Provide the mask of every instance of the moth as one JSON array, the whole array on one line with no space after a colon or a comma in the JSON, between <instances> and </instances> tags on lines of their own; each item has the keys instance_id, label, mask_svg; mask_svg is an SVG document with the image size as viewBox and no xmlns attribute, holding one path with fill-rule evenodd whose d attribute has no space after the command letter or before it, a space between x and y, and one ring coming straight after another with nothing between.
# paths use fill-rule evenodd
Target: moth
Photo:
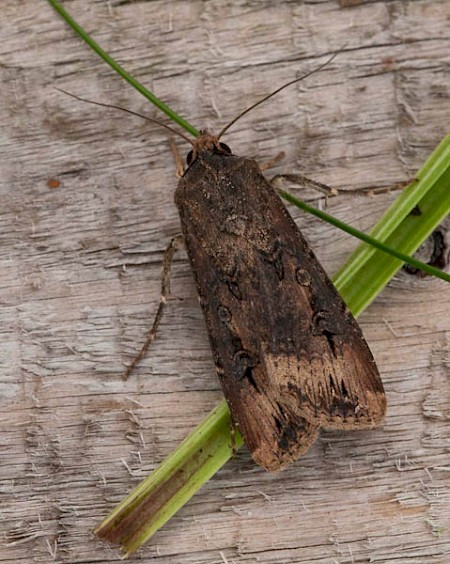
<instances>
[{"instance_id":1,"label":"moth","mask_svg":"<svg viewBox=\"0 0 450 564\"><path fill-rule=\"evenodd\" d=\"M236 156L215 136L202 131L188 157L188 168L180 180L175 196L185 242L207 328L218 376L234 422L238 427L254 461L269 471L280 471L305 453L317 437L320 429L362 429L375 427L382 421L386 408L385 392L374 359L358 325L272 186L264 177L256 161Z\"/></svg>"},{"instance_id":2,"label":"moth","mask_svg":"<svg viewBox=\"0 0 450 564\"><path fill-rule=\"evenodd\" d=\"M367 429L380 425L386 410L386 399L380 376L373 357L357 323L312 251L272 185L265 179L256 161L236 156L220 139L225 131L245 114L281 90L321 69L333 59L335 54L328 61L310 72L285 84L238 115L216 137L204 130L194 142L156 119L140 116L172 130L194 146L187 158L188 167L180 180L175 196L185 243L205 319L218 376L235 425L239 428L255 462L269 471L280 471L307 451L317 437L320 429ZM126 378L141 360L155 336L161 317L168 283L163 275L163 294L153 326L143 347L125 373ZM88 100L61 90L76 99L141 115L121 107ZM170 245L168 250L169 264L174 250Z\"/></svg>"}]
</instances>

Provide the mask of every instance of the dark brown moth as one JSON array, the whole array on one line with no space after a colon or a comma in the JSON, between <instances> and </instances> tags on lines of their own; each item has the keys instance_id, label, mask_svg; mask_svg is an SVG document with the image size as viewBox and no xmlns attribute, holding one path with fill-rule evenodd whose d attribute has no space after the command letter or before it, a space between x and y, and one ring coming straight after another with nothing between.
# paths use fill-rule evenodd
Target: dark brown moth
<instances>
[{"instance_id":1,"label":"dark brown moth","mask_svg":"<svg viewBox=\"0 0 450 564\"><path fill-rule=\"evenodd\" d=\"M204 314L217 371L234 422L238 427L256 463L270 471L281 470L306 452L316 438L320 429L364 429L379 425L385 413L386 401L382 383L372 355L358 325L294 222L275 190L264 177L255 161L233 155L227 146L219 142L218 138L203 132L195 142L186 171L180 181L175 196L186 246Z\"/></svg>"},{"instance_id":2,"label":"dark brown moth","mask_svg":"<svg viewBox=\"0 0 450 564\"><path fill-rule=\"evenodd\" d=\"M264 177L256 161L235 156L219 139L238 119L281 90L319 70L331 62L334 56L310 72L285 84L237 116L216 137L204 131L194 142L161 122L145 116L139 116L172 130L194 146L188 157L188 168L180 180L175 196L186 246L204 314L217 371L234 422L238 427L256 463L270 471L281 470L307 451L317 437L320 429L362 429L376 427L382 420L387 406L382 383L372 355L358 325L272 186ZM171 244L166 252L162 299L152 328L143 347L125 373L125 379L141 360L155 336L166 299L171 258L176 247ZM123 110L134 115L141 115L119 106L91 101L62 91L79 100Z\"/></svg>"}]
</instances>

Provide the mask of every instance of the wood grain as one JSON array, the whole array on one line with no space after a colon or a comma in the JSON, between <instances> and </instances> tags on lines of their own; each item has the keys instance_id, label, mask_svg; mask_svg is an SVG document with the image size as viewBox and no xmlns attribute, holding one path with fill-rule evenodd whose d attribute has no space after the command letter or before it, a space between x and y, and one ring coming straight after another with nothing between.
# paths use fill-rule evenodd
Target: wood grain
<instances>
[{"instance_id":1,"label":"wood grain","mask_svg":"<svg viewBox=\"0 0 450 564\"><path fill-rule=\"evenodd\" d=\"M3 0L0 49L1 103L0 360L2 527L0 562L118 563L120 554L94 539L90 531L220 400L221 394L186 254L176 257L170 302L152 351L127 383L120 376L142 343L158 304L162 255L170 237L180 230L173 196L177 181L165 131L120 113L77 102L55 90L55 86L89 98L159 115L80 42L45 2ZM330 52L345 45L344 52L325 70L284 92L237 124L224 139L236 153L265 162L283 149L287 157L272 172L299 172L337 188L383 186L411 178L447 131L450 106L448 83L450 5L444 0L345 2L181 2L94 2L75 0L64 4L114 57L195 126L217 130L237 113L276 86L318 65ZM400 273L359 320L378 364L388 397L388 412L383 428L355 433L325 432L310 451L283 474L274 477L257 467L244 449L135 557L146 563L342 563L358 562L409 563L448 562L450 550L449 393L450 290L444 282ZM291 211L329 274L334 272L357 243L316 220ZM386 194L371 198L343 196L330 201L329 212L367 231L396 195Z\"/></svg>"}]
</instances>

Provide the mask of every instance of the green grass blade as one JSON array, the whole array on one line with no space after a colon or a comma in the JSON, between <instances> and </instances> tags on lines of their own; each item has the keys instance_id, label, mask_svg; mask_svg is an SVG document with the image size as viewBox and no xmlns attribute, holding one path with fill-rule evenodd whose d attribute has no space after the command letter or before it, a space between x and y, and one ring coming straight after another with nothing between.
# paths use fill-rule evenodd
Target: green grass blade
<instances>
[{"instance_id":1,"label":"green grass blade","mask_svg":"<svg viewBox=\"0 0 450 564\"><path fill-rule=\"evenodd\" d=\"M418 180L407 188L394 202L380 221L369 234L392 249L400 250L406 254L413 254L417 249L450 212L450 134L448 134L437 147L416 176ZM357 315L370 304L377 294L377 289L383 287L398 270L402 266L402 262L393 257L389 257L372 247L363 244L352 254L335 276L335 283L339 288L352 302L352 311ZM417 206L421 215L414 215L410 213Z\"/></svg>"},{"instance_id":2,"label":"green grass blade","mask_svg":"<svg viewBox=\"0 0 450 564\"><path fill-rule=\"evenodd\" d=\"M222 402L161 465L132 492L95 530L99 537L121 545L122 551L128 556L135 551L172 517L232 455L231 440L231 419L226 403ZM450 202L448 144L447 137L428 160L419 175L421 184L427 182L418 196L412 199L405 206L403 193L398 199L400 211L395 211L395 202L372 232L385 232L387 238L401 252L409 252L418 246L448 213ZM397 270L399 261L375 250L363 263L364 267L354 268L353 259L349 260L334 279L335 284L352 312L357 315L373 300ZM356 264L360 265L360 256L364 257L367 246L363 244L352 256L358 257ZM422 214L418 216L412 216L408 213L416 204L413 200L418 200ZM236 433L236 448L242 444L242 438ZM366 270L370 270L373 280L366 275ZM414 245L409 241L414 237Z\"/></svg>"},{"instance_id":3,"label":"green grass blade","mask_svg":"<svg viewBox=\"0 0 450 564\"><path fill-rule=\"evenodd\" d=\"M283 190L279 190L279 194L287 201L301 209L340 229L345 232L390 256L421 270L429 274L445 281L450 282L450 275L438 269L420 261L393 248L335 218L320 210L309 205Z\"/></svg>"},{"instance_id":4,"label":"green grass blade","mask_svg":"<svg viewBox=\"0 0 450 564\"><path fill-rule=\"evenodd\" d=\"M97 44L83 28L74 20L57 0L47 0L55 10L66 22L78 36L84 40L96 53L124 79L139 92L159 109L165 113L168 117L195 137L199 136L199 131L188 122L169 107L132 76Z\"/></svg>"},{"instance_id":5,"label":"green grass blade","mask_svg":"<svg viewBox=\"0 0 450 564\"><path fill-rule=\"evenodd\" d=\"M230 436L231 418L226 402L222 401L207 417L153 473L136 487L130 495L96 528L95 533L102 539L121 543L125 556L128 556L137 549L157 530L173 516L198 490L209 479L228 461L232 453ZM236 432L235 441L235 448L239 448L243 443L240 434Z\"/></svg>"}]
</instances>

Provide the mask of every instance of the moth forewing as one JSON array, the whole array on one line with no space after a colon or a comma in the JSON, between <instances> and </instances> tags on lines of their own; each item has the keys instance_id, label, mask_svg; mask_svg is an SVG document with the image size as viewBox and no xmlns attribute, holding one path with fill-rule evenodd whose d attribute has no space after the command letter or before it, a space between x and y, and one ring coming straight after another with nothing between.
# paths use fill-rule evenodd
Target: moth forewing
<instances>
[{"instance_id":1,"label":"moth forewing","mask_svg":"<svg viewBox=\"0 0 450 564\"><path fill-rule=\"evenodd\" d=\"M197 140L193 155L193 161L180 181L175 198L179 210L184 237L205 318L218 375L234 421L238 426L255 461L268 470L275 471L285 467L307 450L316 438L320 428L337 429L369 428L381 423L386 407L384 390L372 355L358 325L273 188L262 175L256 162L228 154L213 137L205 134Z\"/></svg>"}]
</instances>

